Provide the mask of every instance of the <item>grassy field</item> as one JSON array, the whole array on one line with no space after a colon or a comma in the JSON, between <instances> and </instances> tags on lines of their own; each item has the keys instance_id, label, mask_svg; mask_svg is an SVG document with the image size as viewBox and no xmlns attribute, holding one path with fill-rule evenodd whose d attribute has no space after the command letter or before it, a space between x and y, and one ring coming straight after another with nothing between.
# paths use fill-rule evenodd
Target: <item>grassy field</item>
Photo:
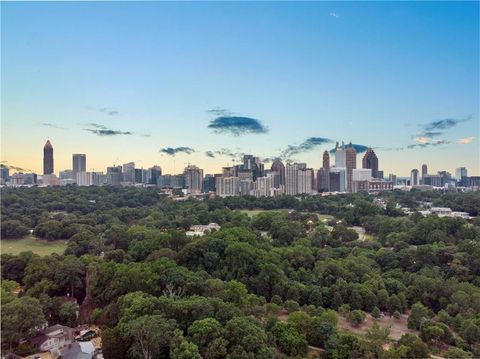
<instances>
[{"instance_id":1,"label":"grassy field","mask_svg":"<svg viewBox=\"0 0 480 359\"><path fill-rule=\"evenodd\" d=\"M5 239L0 241L1 247L1 253L7 253L16 255L22 252L27 251L31 251L36 254L43 256L49 255L53 253L62 254L67 246L66 241L62 240L54 241L49 242L49 241L39 239L33 236L28 236L22 239Z\"/></svg>"},{"instance_id":2,"label":"grassy field","mask_svg":"<svg viewBox=\"0 0 480 359\"><path fill-rule=\"evenodd\" d=\"M252 210L241 210L239 211L245 213L250 217L252 217L262 212L281 212L286 213L290 211L290 209L279 209L267 210L259 209L256 209ZM333 216L325 214L322 214L316 213L317 217L318 215L319 220L329 220L334 218ZM304 214L309 214L309 212L300 212Z\"/></svg>"},{"instance_id":3,"label":"grassy field","mask_svg":"<svg viewBox=\"0 0 480 359\"><path fill-rule=\"evenodd\" d=\"M256 209L252 210L240 210L240 212L246 213L249 217L253 217L253 216L257 215L262 212L283 212L285 213L289 211L289 209L281 209L267 210L259 209Z\"/></svg>"}]
</instances>

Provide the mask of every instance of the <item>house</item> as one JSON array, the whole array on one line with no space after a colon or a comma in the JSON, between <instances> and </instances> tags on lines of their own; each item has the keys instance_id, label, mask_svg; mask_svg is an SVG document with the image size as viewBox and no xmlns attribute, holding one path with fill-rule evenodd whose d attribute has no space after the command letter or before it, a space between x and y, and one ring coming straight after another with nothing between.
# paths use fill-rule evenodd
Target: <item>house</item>
<instances>
[{"instance_id":1,"label":"house","mask_svg":"<svg viewBox=\"0 0 480 359\"><path fill-rule=\"evenodd\" d=\"M69 327L57 324L46 328L42 330L34 337L28 340L38 352L50 352L54 358L59 357L61 349L73 342L74 338L74 329Z\"/></svg>"},{"instance_id":2,"label":"house","mask_svg":"<svg viewBox=\"0 0 480 359\"><path fill-rule=\"evenodd\" d=\"M211 223L207 225L193 225L191 226L189 231L185 232L187 236L203 236L207 231L211 232L215 230L220 230L221 226L216 223Z\"/></svg>"},{"instance_id":3,"label":"house","mask_svg":"<svg viewBox=\"0 0 480 359\"><path fill-rule=\"evenodd\" d=\"M62 355L62 359L99 359L103 358L101 351L97 350L93 342L91 341L84 342L75 342L71 344L63 350Z\"/></svg>"}]
</instances>

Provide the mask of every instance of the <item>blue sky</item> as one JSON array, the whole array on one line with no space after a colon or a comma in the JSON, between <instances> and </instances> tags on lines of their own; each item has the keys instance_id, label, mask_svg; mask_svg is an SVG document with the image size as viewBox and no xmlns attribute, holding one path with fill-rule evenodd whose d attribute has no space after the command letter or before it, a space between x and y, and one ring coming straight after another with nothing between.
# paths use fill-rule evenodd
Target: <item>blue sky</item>
<instances>
[{"instance_id":1,"label":"blue sky","mask_svg":"<svg viewBox=\"0 0 480 359\"><path fill-rule=\"evenodd\" d=\"M181 169L186 162L196 163L208 172L218 172L221 166L231 163L230 155L205 156L206 151L248 152L264 157L276 156L312 137L375 147L384 172L404 175L426 162L433 172L467 165L471 174L479 174L479 2L291 2L196 3L122 2L8 3L2 2L2 161L41 172L42 145L49 137L55 149L56 170L71 167L71 153L86 153L88 169L102 170L108 165L133 161L144 168L158 163L168 172ZM218 117L244 117L255 121L266 131L237 132L215 131L208 125ZM318 141L291 159L306 161L315 169L321 165L322 152L333 147L333 142ZM194 153L179 152L173 157L159 151L168 147L190 147Z\"/></svg>"}]
</instances>

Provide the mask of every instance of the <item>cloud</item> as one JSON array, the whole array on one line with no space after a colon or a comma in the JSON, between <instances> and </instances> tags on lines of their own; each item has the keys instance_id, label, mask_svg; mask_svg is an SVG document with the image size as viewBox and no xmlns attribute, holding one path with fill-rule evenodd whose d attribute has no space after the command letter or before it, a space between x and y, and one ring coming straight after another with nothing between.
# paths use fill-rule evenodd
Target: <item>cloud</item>
<instances>
[{"instance_id":1,"label":"cloud","mask_svg":"<svg viewBox=\"0 0 480 359\"><path fill-rule=\"evenodd\" d=\"M99 129L107 129L107 127L101 124L93 123L89 123L86 125Z\"/></svg>"},{"instance_id":2,"label":"cloud","mask_svg":"<svg viewBox=\"0 0 480 359\"><path fill-rule=\"evenodd\" d=\"M421 134L423 135L421 136L430 138L437 137L443 134L443 132L437 131L426 131Z\"/></svg>"},{"instance_id":3,"label":"cloud","mask_svg":"<svg viewBox=\"0 0 480 359\"><path fill-rule=\"evenodd\" d=\"M52 128L63 129L65 128L61 126L56 124L44 122L39 124L42 126Z\"/></svg>"},{"instance_id":4,"label":"cloud","mask_svg":"<svg viewBox=\"0 0 480 359\"><path fill-rule=\"evenodd\" d=\"M445 145L450 143L450 141L445 140L441 139L443 140L439 140L431 142L426 142L422 143L422 142L416 144L412 144L407 146L408 149L421 148L426 148L432 146L437 147L435 146Z\"/></svg>"},{"instance_id":5,"label":"cloud","mask_svg":"<svg viewBox=\"0 0 480 359\"><path fill-rule=\"evenodd\" d=\"M220 148L222 149L214 150L210 150L205 152L206 157L214 158L218 156L224 156L236 159L240 159L245 153L224 148Z\"/></svg>"},{"instance_id":6,"label":"cloud","mask_svg":"<svg viewBox=\"0 0 480 359\"><path fill-rule=\"evenodd\" d=\"M425 131L445 130L454 127L459 123L467 121L471 119L471 116L470 116L463 119L459 119L449 118L433 121L423 126Z\"/></svg>"},{"instance_id":7,"label":"cloud","mask_svg":"<svg viewBox=\"0 0 480 359\"><path fill-rule=\"evenodd\" d=\"M233 135L238 136L248 134L260 134L268 132L268 128L263 125L258 119L248 117L238 116L234 116L222 115L210 121L208 128L212 129L215 133L220 134L224 133Z\"/></svg>"},{"instance_id":8,"label":"cloud","mask_svg":"<svg viewBox=\"0 0 480 359\"><path fill-rule=\"evenodd\" d=\"M339 18L339 15L338 14L334 12L330 12L329 16L331 17L338 18Z\"/></svg>"},{"instance_id":9,"label":"cloud","mask_svg":"<svg viewBox=\"0 0 480 359\"><path fill-rule=\"evenodd\" d=\"M215 107L215 108L208 110L206 112L214 116L232 116L234 113L224 108L219 107Z\"/></svg>"},{"instance_id":10,"label":"cloud","mask_svg":"<svg viewBox=\"0 0 480 359\"><path fill-rule=\"evenodd\" d=\"M188 154L188 155L196 151L192 148L188 147L178 147L174 148L170 147L161 148L159 152L170 156L174 156L178 153L183 153Z\"/></svg>"},{"instance_id":11,"label":"cloud","mask_svg":"<svg viewBox=\"0 0 480 359\"><path fill-rule=\"evenodd\" d=\"M285 158L289 158L294 155L312 150L314 148L324 144L333 142L333 140L327 138L319 137L309 137L305 141L298 145L289 145L286 149L282 151L280 157Z\"/></svg>"},{"instance_id":12,"label":"cloud","mask_svg":"<svg viewBox=\"0 0 480 359\"><path fill-rule=\"evenodd\" d=\"M95 129L84 129L84 130L95 134L99 136L108 136L127 135L133 135L133 132L127 131L114 130L103 128Z\"/></svg>"},{"instance_id":13,"label":"cloud","mask_svg":"<svg viewBox=\"0 0 480 359\"><path fill-rule=\"evenodd\" d=\"M114 130L110 129L104 125L96 123L91 122L83 125L87 126L92 128L85 128L84 130L95 134L99 136L107 136L128 135L135 135L143 137L151 137L151 135L150 134L131 132L133 131L126 131Z\"/></svg>"},{"instance_id":14,"label":"cloud","mask_svg":"<svg viewBox=\"0 0 480 359\"><path fill-rule=\"evenodd\" d=\"M419 143L424 143L422 144L430 142L430 138L426 137L418 137L414 139Z\"/></svg>"},{"instance_id":15,"label":"cloud","mask_svg":"<svg viewBox=\"0 0 480 359\"><path fill-rule=\"evenodd\" d=\"M469 136L471 137L460 138L458 141L459 144L468 144L472 142L475 138L474 136Z\"/></svg>"},{"instance_id":16,"label":"cloud","mask_svg":"<svg viewBox=\"0 0 480 359\"><path fill-rule=\"evenodd\" d=\"M86 106L86 110L87 109L91 111L99 112L105 114L109 116L117 116L119 113L119 111L105 107L100 107Z\"/></svg>"}]
</instances>

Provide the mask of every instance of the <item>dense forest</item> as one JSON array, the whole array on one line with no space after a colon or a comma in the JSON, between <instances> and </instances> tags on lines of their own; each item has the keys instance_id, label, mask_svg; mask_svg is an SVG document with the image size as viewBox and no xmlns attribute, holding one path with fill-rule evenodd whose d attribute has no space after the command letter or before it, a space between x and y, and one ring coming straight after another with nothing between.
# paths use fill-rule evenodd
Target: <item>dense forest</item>
<instances>
[{"instance_id":1,"label":"dense forest","mask_svg":"<svg viewBox=\"0 0 480 359\"><path fill-rule=\"evenodd\" d=\"M44 323L74 326L81 323L96 323L100 328L104 358L294 358L317 357L338 359L357 358L425 358L436 355L446 358L480 358L480 220L420 215L416 210L425 202L478 216L480 211L480 192L464 193L412 192L395 191L375 197L365 194L266 198L240 197L174 200L152 188L69 187L1 189L2 239L19 239L31 234L46 241L67 240L65 254L42 257L31 252L1 255L2 350L26 354L33 349L19 340L36 334L34 329ZM199 237L188 237L185 232L194 224L219 223L221 229ZM393 323L405 321L405 332L393 339L389 328L379 325L382 317L390 317ZM61 300L66 296L74 297L81 304L78 319L75 305ZM409 207L413 213L407 216L399 207ZM356 228L360 227L367 233L361 239ZM374 323L360 332L369 318Z\"/></svg>"}]
</instances>

